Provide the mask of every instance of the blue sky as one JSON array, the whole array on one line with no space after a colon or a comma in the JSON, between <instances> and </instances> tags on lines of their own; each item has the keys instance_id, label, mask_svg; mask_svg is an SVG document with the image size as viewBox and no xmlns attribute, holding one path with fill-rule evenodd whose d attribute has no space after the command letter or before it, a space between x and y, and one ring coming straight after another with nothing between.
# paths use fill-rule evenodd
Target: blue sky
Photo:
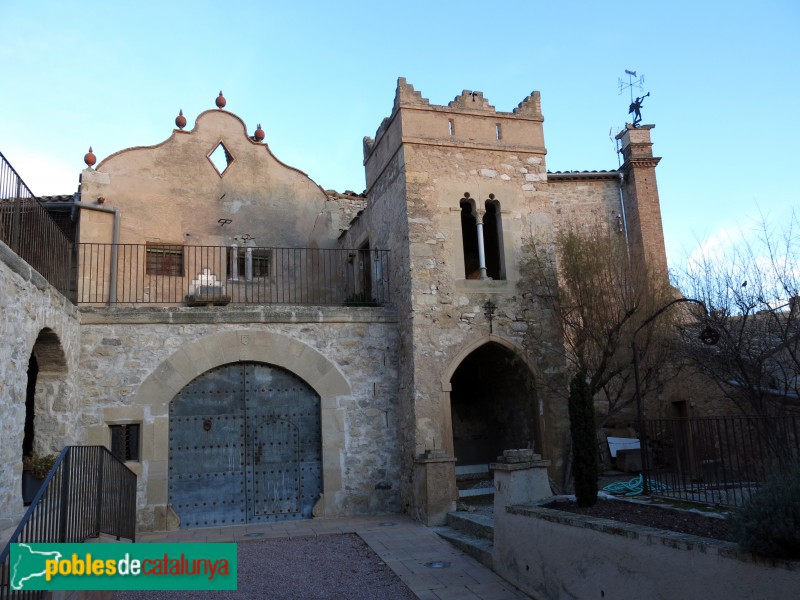
<instances>
[{"instance_id":1,"label":"blue sky","mask_svg":"<svg viewBox=\"0 0 800 600\"><path fill-rule=\"evenodd\" d=\"M252 131L259 122L276 157L303 170L324 188L363 190L362 137L372 135L391 109L397 77L402 75L435 104L445 104L465 89L480 90L499 111L510 111L534 89L542 93L548 170L616 169L617 159L608 133L628 121L629 92L619 95L618 82L627 68L645 76L643 122L657 125L652 132L655 155L664 157L657 171L670 266L676 266L704 240L708 246L747 234L761 216L779 225L799 202L795 181L800 120L793 114L800 93L800 4L796 0L631 2L528 2L524 3L452 2L259 2L153 1L93 3L62 1L0 0L2 91L0 95L0 149L37 195L73 193L89 145L100 159L125 147L156 144L170 136L179 108L191 125L223 89L230 110L242 117Z\"/></svg>"}]
</instances>

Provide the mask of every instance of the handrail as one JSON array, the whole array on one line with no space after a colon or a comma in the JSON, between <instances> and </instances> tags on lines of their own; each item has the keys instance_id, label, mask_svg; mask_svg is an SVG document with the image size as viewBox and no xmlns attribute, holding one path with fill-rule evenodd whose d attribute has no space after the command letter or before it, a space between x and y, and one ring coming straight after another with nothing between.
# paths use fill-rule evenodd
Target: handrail
<instances>
[{"instance_id":1,"label":"handrail","mask_svg":"<svg viewBox=\"0 0 800 600\"><path fill-rule=\"evenodd\" d=\"M49 283L66 297L71 299L70 278L73 245L38 199L34 195L5 157L0 152L0 239L15 253L43 276Z\"/></svg>"},{"instance_id":2,"label":"handrail","mask_svg":"<svg viewBox=\"0 0 800 600\"><path fill-rule=\"evenodd\" d=\"M40 597L41 592L15 592L10 589L10 544L15 543L81 543L92 537L104 534L135 541L136 501L136 475L103 446L68 446L63 449L30 506L6 545L0 553L0 600L9 598Z\"/></svg>"}]
</instances>

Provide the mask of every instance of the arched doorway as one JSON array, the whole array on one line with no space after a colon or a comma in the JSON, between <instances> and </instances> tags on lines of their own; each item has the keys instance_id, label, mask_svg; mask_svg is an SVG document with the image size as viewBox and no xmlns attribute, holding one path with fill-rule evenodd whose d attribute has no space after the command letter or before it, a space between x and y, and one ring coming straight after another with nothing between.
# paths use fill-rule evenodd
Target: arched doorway
<instances>
[{"instance_id":1,"label":"arched doorway","mask_svg":"<svg viewBox=\"0 0 800 600\"><path fill-rule=\"evenodd\" d=\"M25 421L23 442L21 451L23 455L34 453L43 454L60 452L64 445L64 432L60 417L69 410L66 390L67 362L59 337L52 329L43 328L39 333L32 349L28 364L27 375Z\"/></svg>"},{"instance_id":2,"label":"arched doorway","mask_svg":"<svg viewBox=\"0 0 800 600\"><path fill-rule=\"evenodd\" d=\"M473 465L485 465L495 461L505 449L536 448L540 445L538 441L536 414L536 397L533 378L527 365L510 350L495 342L489 342L477 348L464 358L452 375L451 382L450 402L454 452L458 466Z\"/></svg>"},{"instance_id":3,"label":"arched doorway","mask_svg":"<svg viewBox=\"0 0 800 600\"><path fill-rule=\"evenodd\" d=\"M253 522L311 518L312 510L322 491L320 397L307 383L286 369L262 363L239 362L224 365L205 372L186 385L172 401L169 408L169 502L180 519L181 529Z\"/></svg>"}]
</instances>

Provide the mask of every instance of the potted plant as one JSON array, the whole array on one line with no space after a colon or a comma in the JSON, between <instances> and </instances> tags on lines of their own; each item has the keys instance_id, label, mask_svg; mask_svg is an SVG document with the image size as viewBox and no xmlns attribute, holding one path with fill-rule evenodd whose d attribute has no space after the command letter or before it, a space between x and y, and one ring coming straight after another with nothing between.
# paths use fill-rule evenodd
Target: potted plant
<instances>
[{"instance_id":1,"label":"potted plant","mask_svg":"<svg viewBox=\"0 0 800 600\"><path fill-rule=\"evenodd\" d=\"M57 456L53 454L42 455L30 454L23 457L23 466L22 493L24 505L30 505L41 487L44 480L56 462Z\"/></svg>"}]
</instances>

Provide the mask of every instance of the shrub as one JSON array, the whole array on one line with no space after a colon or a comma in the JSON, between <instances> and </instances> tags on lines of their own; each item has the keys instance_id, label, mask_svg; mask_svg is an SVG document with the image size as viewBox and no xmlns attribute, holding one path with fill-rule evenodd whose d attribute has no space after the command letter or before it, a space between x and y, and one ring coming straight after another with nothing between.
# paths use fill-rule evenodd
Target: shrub
<instances>
[{"instance_id":1,"label":"shrub","mask_svg":"<svg viewBox=\"0 0 800 600\"><path fill-rule=\"evenodd\" d=\"M57 456L52 454L44 455L31 454L23 457L23 470L28 471L37 479L44 479L52 468L57 460Z\"/></svg>"},{"instance_id":2,"label":"shrub","mask_svg":"<svg viewBox=\"0 0 800 600\"><path fill-rule=\"evenodd\" d=\"M800 463L794 463L785 469L774 472L757 492L749 499L747 503L733 514L731 524L731 532L735 540L743 549L769 557L782 558L800 558Z\"/></svg>"},{"instance_id":3,"label":"shrub","mask_svg":"<svg viewBox=\"0 0 800 600\"><path fill-rule=\"evenodd\" d=\"M584 507L593 506L597 501L598 488L597 439L595 417L593 401L585 373L579 371L571 381L570 386L569 405L570 429L572 440L573 469L576 500L578 505Z\"/></svg>"}]
</instances>

